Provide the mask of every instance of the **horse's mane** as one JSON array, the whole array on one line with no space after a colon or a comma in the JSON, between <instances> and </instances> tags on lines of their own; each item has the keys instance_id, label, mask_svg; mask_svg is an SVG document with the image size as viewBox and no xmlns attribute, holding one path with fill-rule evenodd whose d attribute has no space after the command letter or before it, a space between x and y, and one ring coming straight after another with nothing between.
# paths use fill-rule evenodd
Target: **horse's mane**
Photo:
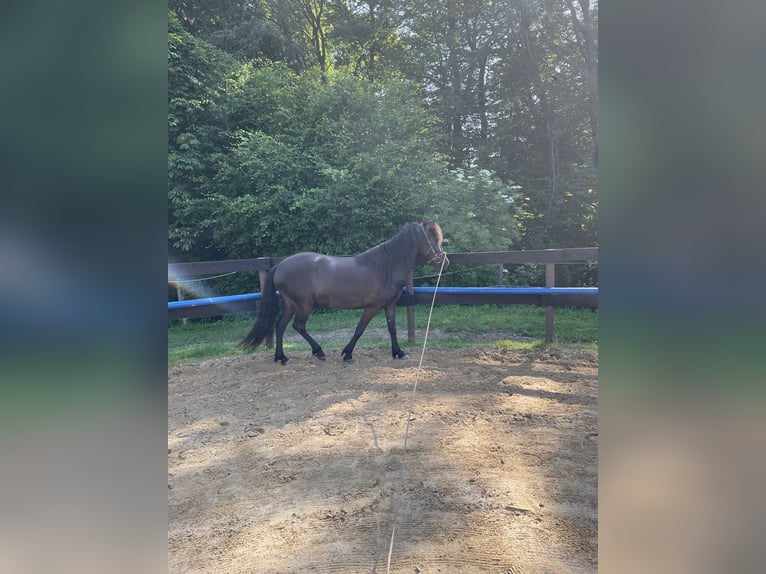
<instances>
[{"instance_id":1,"label":"horse's mane","mask_svg":"<svg viewBox=\"0 0 766 574\"><path fill-rule=\"evenodd\" d=\"M407 223L395 236L388 240L371 248L364 252L356 256L357 260L363 264L379 263L380 264L385 263L393 257L400 256L404 253L408 253L417 242L417 229L418 223Z\"/></svg>"}]
</instances>

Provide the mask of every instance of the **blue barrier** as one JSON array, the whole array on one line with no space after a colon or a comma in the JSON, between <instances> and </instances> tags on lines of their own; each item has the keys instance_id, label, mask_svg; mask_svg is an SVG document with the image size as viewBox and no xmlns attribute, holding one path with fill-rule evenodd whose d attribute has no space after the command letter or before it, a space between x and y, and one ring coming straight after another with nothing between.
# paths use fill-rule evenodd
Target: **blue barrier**
<instances>
[{"instance_id":1,"label":"blue barrier","mask_svg":"<svg viewBox=\"0 0 766 574\"><path fill-rule=\"evenodd\" d=\"M253 293L249 294L216 297L199 299L187 300L168 302L168 310L174 309L189 308L207 305L221 305L229 303L260 300L262 297L261 293Z\"/></svg>"}]
</instances>

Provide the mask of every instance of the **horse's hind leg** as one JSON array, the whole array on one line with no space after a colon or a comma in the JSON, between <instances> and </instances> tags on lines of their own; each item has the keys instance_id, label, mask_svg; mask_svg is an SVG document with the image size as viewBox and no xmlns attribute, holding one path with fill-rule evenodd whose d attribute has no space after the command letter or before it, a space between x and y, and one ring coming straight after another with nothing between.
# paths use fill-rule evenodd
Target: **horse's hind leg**
<instances>
[{"instance_id":1,"label":"horse's hind leg","mask_svg":"<svg viewBox=\"0 0 766 574\"><path fill-rule=\"evenodd\" d=\"M312 353L316 358L324 361L326 357L321 347L307 332L305 328L310 311L306 311L305 309L298 309L296 313L296 317L293 323L293 328L311 345Z\"/></svg>"},{"instance_id":2,"label":"horse's hind leg","mask_svg":"<svg viewBox=\"0 0 766 574\"><path fill-rule=\"evenodd\" d=\"M283 311L276 325L276 345L274 361L278 361L285 365L290 361L285 355L283 349L283 337L286 327L296 310L295 306L283 295Z\"/></svg>"}]
</instances>

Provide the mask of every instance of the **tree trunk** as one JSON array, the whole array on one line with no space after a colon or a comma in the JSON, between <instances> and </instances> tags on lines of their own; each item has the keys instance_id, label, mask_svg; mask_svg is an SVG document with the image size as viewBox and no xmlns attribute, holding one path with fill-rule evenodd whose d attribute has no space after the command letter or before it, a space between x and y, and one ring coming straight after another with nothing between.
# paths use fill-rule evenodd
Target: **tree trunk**
<instances>
[{"instance_id":1,"label":"tree trunk","mask_svg":"<svg viewBox=\"0 0 766 574\"><path fill-rule=\"evenodd\" d=\"M323 77L327 69L326 38L323 26L322 20L325 4L325 0L302 0L301 4L304 15L310 27L312 45Z\"/></svg>"},{"instance_id":2,"label":"tree trunk","mask_svg":"<svg viewBox=\"0 0 766 574\"><path fill-rule=\"evenodd\" d=\"M448 48L449 92L448 106L450 117L449 129L450 151L450 159L451 167L462 166L464 162L463 143L463 117L461 99L462 77L458 55L459 45L459 37L457 21L457 8L454 1L449 1L448 6L448 13L447 17L448 29L447 41Z\"/></svg>"},{"instance_id":3,"label":"tree trunk","mask_svg":"<svg viewBox=\"0 0 766 574\"><path fill-rule=\"evenodd\" d=\"M532 21L528 5L522 0L519 4L520 26L521 36L527 63L527 69L530 83L537 95L542 116L547 147L548 178L549 186L548 208L545 215L543 227L543 235L550 225L554 204L558 188L558 137L555 131L555 119L547 96L546 87L540 72L539 60L535 43L532 37L531 26Z\"/></svg>"},{"instance_id":4,"label":"tree trunk","mask_svg":"<svg viewBox=\"0 0 766 574\"><path fill-rule=\"evenodd\" d=\"M482 143L486 142L488 136L489 124L487 112L486 79L486 73L488 54L488 49L482 49L479 58L478 82L477 89L478 109L480 121L480 131L479 138Z\"/></svg>"},{"instance_id":5,"label":"tree trunk","mask_svg":"<svg viewBox=\"0 0 766 574\"><path fill-rule=\"evenodd\" d=\"M578 43L578 47L585 63L585 74L588 80L589 88L589 99L587 107L593 146L593 161L596 166L598 162L598 124L597 120L598 98L598 71L596 39L593 20L590 10L590 0L577 0L582 16L582 22L579 18L572 0L565 0L571 18Z\"/></svg>"}]
</instances>

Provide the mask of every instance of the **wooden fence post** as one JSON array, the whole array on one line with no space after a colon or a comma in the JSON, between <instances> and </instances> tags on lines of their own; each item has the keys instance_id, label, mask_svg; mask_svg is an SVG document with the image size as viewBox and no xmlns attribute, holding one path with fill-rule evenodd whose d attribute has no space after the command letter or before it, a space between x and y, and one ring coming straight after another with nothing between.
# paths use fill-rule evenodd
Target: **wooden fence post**
<instances>
[{"instance_id":1,"label":"wooden fence post","mask_svg":"<svg viewBox=\"0 0 766 574\"><path fill-rule=\"evenodd\" d=\"M502 263L498 264L498 281L497 283L498 287L503 287L504 283L504 265L505 264ZM495 305L498 309L502 309L504 305L500 304Z\"/></svg>"},{"instance_id":2,"label":"wooden fence post","mask_svg":"<svg viewBox=\"0 0 766 574\"><path fill-rule=\"evenodd\" d=\"M176 286L177 296L178 301L183 301L184 299L184 294L182 289L178 286ZM182 324L188 324L189 320L188 318L183 318L182 320Z\"/></svg>"},{"instance_id":3,"label":"wooden fence post","mask_svg":"<svg viewBox=\"0 0 766 574\"><path fill-rule=\"evenodd\" d=\"M415 330L414 309L414 305L407 305L407 321L408 343L415 343ZM408 295L413 295L414 291L414 287L412 271L410 271L407 278L406 285L406 291Z\"/></svg>"},{"instance_id":4,"label":"wooden fence post","mask_svg":"<svg viewBox=\"0 0 766 574\"><path fill-rule=\"evenodd\" d=\"M554 306L545 306L545 341L547 345L553 342L554 330ZM545 280L545 287L555 287L555 263L546 263Z\"/></svg>"}]
</instances>

